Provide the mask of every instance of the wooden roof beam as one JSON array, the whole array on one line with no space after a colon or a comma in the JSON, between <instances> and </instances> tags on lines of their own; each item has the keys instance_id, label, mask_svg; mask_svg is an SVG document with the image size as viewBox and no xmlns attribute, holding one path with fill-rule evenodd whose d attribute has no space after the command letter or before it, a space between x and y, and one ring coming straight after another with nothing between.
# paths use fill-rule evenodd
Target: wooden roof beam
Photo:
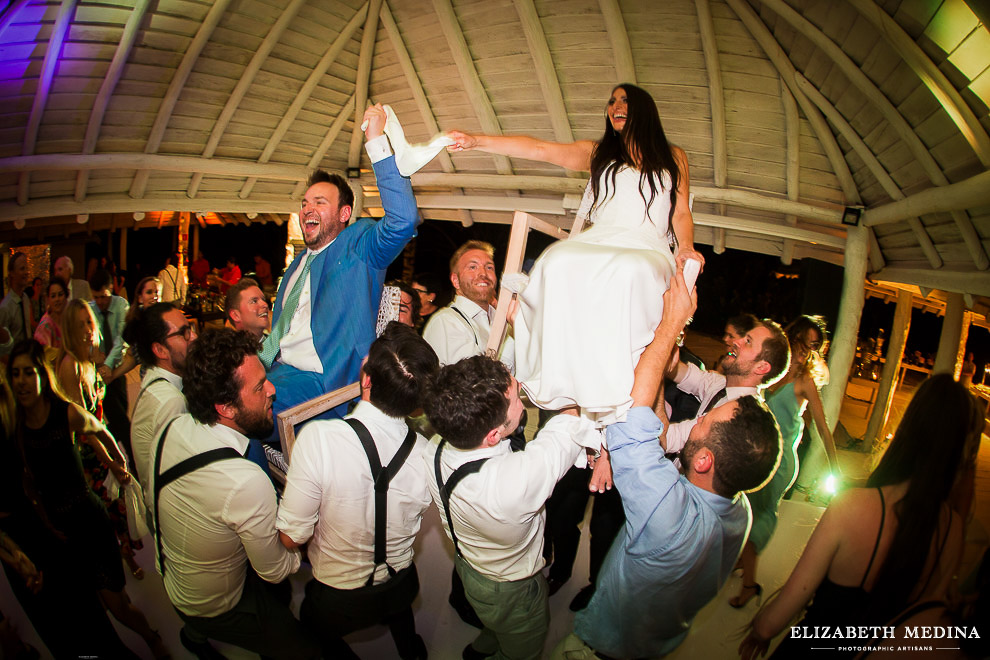
<instances>
[{"instance_id":1,"label":"wooden roof beam","mask_svg":"<svg viewBox=\"0 0 990 660\"><path fill-rule=\"evenodd\" d=\"M848 0L877 30L912 69L936 98L971 146L984 167L990 167L990 137L958 91L915 42L886 11L871 0Z\"/></svg>"},{"instance_id":2,"label":"wooden roof beam","mask_svg":"<svg viewBox=\"0 0 990 660\"><path fill-rule=\"evenodd\" d=\"M909 196L902 200L866 210L862 220L867 227L896 222L929 213L950 211L990 205L990 169L962 181L945 186L930 188Z\"/></svg>"},{"instance_id":3,"label":"wooden roof beam","mask_svg":"<svg viewBox=\"0 0 990 660\"><path fill-rule=\"evenodd\" d=\"M413 63L397 25L386 2L382 7L380 18L386 34L396 53L397 59L428 133L432 135L439 133L440 129L425 93L418 73ZM445 150L441 150L437 156L442 170L446 173L451 173L455 171L455 167L449 153ZM474 220L469 209L461 209L461 224L466 227L473 225Z\"/></svg>"},{"instance_id":4,"label":"wooden roof beam","mask_svg":"<svg viewBox=\"0 0 990 660\"><path fill-rule=\"evenodd\" d=\"M314 152L304 170L303 176L295 178L299 181L294 188L291 197L294 200L300 197L303 193L310 171L317 168L327 152L338 136L355 107L355 95L352 94L341 109L338 115L334 120L323 139ZM292 211L298 211L298 203ZM270 175L265 178L272 178Z\"/></svg>"},{"instance_id":5,"label":"wooden roof beam","mask_svg":"<svg viewBox=\"0 0 990 660\"><path fill-rule=\"evenodd\" d=\"M881 114L910 149L915 158L935 185L949 185L948 179L918 135L887 97L839 46L820 30L782 0L763 0L765 4L815 45L833 61L849 80ZM983 270L990 268L990 260L966 211L953 211L952 215L978 269Z\"/></svg>"},{"instance_id":6,"label":"wooden roof beam","mask_svg":"<svg viewBox=\"0 0 990 660\"><path fill-rule=\"evenodd\" d=\"M323 77L366 18L368 9L367 1L355 14L331 45L314 68L292 102L269 139L258 161L260 163L267 163L292 124L305 104L309 99ZM242 199L247 198L259 177L250 177L245 181L239 194Z\"/></svg>"},{"instance_id":7,"label":"wooden roof beam","mask_svg":"<svg viewBox=\"0 0 990 660\"><path fill-rule=\"evenodd\" d=\"M817 89L800 73L794 72L794 78L797 86L825 115L846 139L861 158L887 194L894 200L903 200L905 196L868 146L845 119ZM921 220L915 217L906 219L923 252L932 268L942 268L943 262L936 249Z\"/></svg>"},{"instance_id":8,"label":"wooden roof beam","mask_svg":"<svg viewBox=\"0 0 990 660\"><path fill-rule=\"evenodd\" d=\"M76 0L63 0L59 8L43 60L38 82L22 143L22 155L27 156L34 154L39 131L61 51L75 10ZM17 203L24 206L29 201L30 172L20 172L18 180Z\"/></svg>"},{"instance_id":9,"label":"wooden roof beam","mask_svg":"<svg viewBox=\"0 0 990 660\"><path fill-rule=\"evenodd\" d=\"M602 13L606 29L615 59L615 64L618 81L636 84L637 80L633 58L627 32L621 10L618 4L618 0L599 0L599 6Z\"/></svg>"},{"instance_id":10,"label":"wooden roof beam","mask_svg":"<svg viewBox=\"0 0 990 660\"><path fill-rule=\"evenodd\" d=\"M574 137L571 129L554 63L550 52L542 25L533 0L514 0L514 5L520 20L535 67L536 74L548 112L556 141L566 143L574 142ZM568 173L581 178L587 178L576 172Z\"/></svg>"},{"instance_id":11,"label":"wooden roof beam","mask_svg":"<svg viewBox=\"0 0 990 660\"><path fill-rule=\"evenodd\" d=\"M82 153L89 154L94 153L105 113L117 84L122 76L123 70L138 35L142 22L153 0L137 0L124 28L120 41L93 105L83 142ZM77 202L85 198L89 175L89 170L80 170L77 174L74 196Z\"/></svg>"},{"instance_id":12,"label":"wooden roof beam","mask_svg":"<svg viewBox=\"0 0 990 660\"><path fill-rule=\"evenodd\" d=\"M785 82L807 118L820 142L839 181L848 204L859 204L861 200L859 193L843 154L823 117L816 108L797 87L794 77L796 70L789 58L774 38L770 31L745 0L726 0L729 5L761 47Z\"/></svg>"},{"instance_id":13,"label":"wooden roof beam","mask_svg":"<svg viewBox=\"0 0 990 660\"><path fill-rule=\"evenodd\" d=\"M918 285L923 289L936 289L974 295L990 296L990 273L985 272L938 270L903 268L889 266L871 275L872 279Z\"/></svg>"},{"instance_id":14,"label":"wooden roof beam","mask_svg":"<svg viewBox=\"0 0 990 660\"><path fill-rule=\"evenodd\" d=\"M232 0L216 0L186 50L182 60L176 69L167 91L161 103L144 150L145 154L155 154L159 149L176 104L191 72L204 48ZM150 172L143 170L136 173L130 188L130 197L143 198Z\"/></svg>"},{"instance_id":15,"label":"wooden roof beam","mask_svg":"<svg viewBox=\"0 0 990 660\"><path fill-rule=\"evenodd\" d=\"M14 0L0 15L0 37L13 20L14 16L18 14L22 8L28 4L29 0Z\"/></svg>"},{"instance_id":16,"label":"wooden roof beam","mask_svg":"<svg viewBox=\"0 0 990 660\"><path fill-rule=\"evenodd\" d=\"M365 21L360 48L358 67L356 74L354 98L355 97L354 119L348 154L348 167L359 167L361 158L361 148L364 136L361 126L364 113L368 104L368 89L377 36L379 20L383 0L370 0L369 7Z\"/></svg>"},{"instance_id":17,"label":"wooden roof beam","mask_svg":"<svg viewBox=\"0 0 990 660\"><path fill-rule=\"evenodd\" d=\"M797 201L799 197L800 181L800 120L798 108L795 99L781 78L779 84L785 121L786 145L786 157L785 170L787 197L792 201ZM784 239L781 261L787 266L793 262L795 242L791 239ZM797 217L789 213L785 218L785 222L793 227L797 224Z\"/></svg>"},{"instance_id":18,"label":"wooden roof beam","mask_svg":"<svg viewBox=\"0 0 990 660\"><path fill-rule=\"evenodd\" d=\"M212 130L202 154L204 158L212 158L226 128L254 80L261 67L279 41L306 0L293 0L282 13L254 54L231 93ZM203 177L203 173L195 172L186 193L190 197L195 197Z\"/></svg>"},{"instance_id":19,"label":"wooden roof beam","mask_svg":"<svg viewBox=\"0 0 990 660\"><path fill-rule=\"evenodd\" d=\"M464 86L469 102L475 109L483 132L492 135L502 135L502 130L487 93L479 77L462 31L449 0L433 0L433 5L445 38ZM512 174L512 168L508 157L500 155L493 155L496 171L500 174Z\"/></svg>"},{"instance_id":20,"label":"wooden roof beam","mask_svg":"<svg viewBox=\"0 0 990 660\"><path fill-rule=\"evenodd\" d=\"M727 188L727 154L724 95L717 43L709 0L695 0L695 7L698 18L708 82L711 115L714 179L715 185L720 188ZM717 228L714 244L724 250L725 228ZM725 204L720 204L717 209L719 215L725 215L726 209Z\"/></svg>"}]
</instances>

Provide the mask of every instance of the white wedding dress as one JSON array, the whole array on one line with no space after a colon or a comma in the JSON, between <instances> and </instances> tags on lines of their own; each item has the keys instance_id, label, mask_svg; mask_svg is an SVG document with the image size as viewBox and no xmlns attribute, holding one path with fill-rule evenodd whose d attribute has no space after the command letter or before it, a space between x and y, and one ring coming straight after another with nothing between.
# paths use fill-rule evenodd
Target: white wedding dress
<instances>
[{"instance_id":1,"label":"white wedding dress","mask_svg":"<svg viewBox=\"0 0 990 660\"><path fill-rule=\"evenodd\" d=\"M599 196L605 198L593 210L590 182L579 212L594 224L573 238L554 243L538 258L530 274L530 281L522 293L514 324L516 355L516 375L532 403L547 410L572 405L581 406L582 414L602 426L623 420L631 404L634 369L645 347L651 342L662 315L662 297L676 268L667 237L670 202L670 177L665 173L649 211L640 192L640 171L624 166L605 196L607 172L602 178ZM646 200L650 195L649 185L644 185Z\"/></svg>"}]
</instances>

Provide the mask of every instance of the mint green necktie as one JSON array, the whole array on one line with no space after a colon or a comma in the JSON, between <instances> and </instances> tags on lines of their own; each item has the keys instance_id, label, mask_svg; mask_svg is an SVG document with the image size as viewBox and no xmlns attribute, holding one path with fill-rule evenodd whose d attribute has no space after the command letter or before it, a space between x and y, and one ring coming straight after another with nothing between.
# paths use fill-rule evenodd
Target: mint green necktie
<instances>
[{"instance_id":1,"label":"mint green necktie","mask_svg":"<svg viewBox=\"0 0 990 660\"><path fill-rule=\"evenodd\" d=\"M307 255L299 276L294 283L292 288L284 302L282 311L270 334L264 341L258 356L268 370L271 366L279 352L281 339L288 330L308 275L313 258L312 253Z\"/></svg>"}]
</instances>

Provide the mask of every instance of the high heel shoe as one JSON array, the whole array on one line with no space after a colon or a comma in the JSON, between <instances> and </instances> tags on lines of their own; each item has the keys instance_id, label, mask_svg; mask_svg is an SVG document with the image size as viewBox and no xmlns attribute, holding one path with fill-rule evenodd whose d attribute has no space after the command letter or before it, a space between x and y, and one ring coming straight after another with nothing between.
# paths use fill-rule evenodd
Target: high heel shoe
<instances>
[{"instance_id":1,"label":"high heel shoe","mask_svg":"<svg viewBox=\"0 0 990 660\"><path fill-rule=\"evenodd\" d=\"M760 605L763 590L761 584L756 583L752 585L742 585L740 594L734 597L729 599L730 606L736 609L740 609L746 605L754 596L758 597L757 605Z\"/></svg>"}]
</instances>

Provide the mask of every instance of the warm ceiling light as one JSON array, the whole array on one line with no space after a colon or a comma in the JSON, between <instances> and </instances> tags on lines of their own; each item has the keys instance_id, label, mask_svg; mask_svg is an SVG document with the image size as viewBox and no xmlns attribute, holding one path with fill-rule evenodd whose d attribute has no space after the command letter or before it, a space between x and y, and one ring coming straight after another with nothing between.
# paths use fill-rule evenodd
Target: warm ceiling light
<instances>
[{"instance_id":1,"label":"warm ceiling light","mask_svg":"<svg viewBox=\"0 0 990 660\"><path fill-rule=\"evenodd\" d=\"M247 218L252 220L258 217L258 213L256 212L249 212L245 214Z\"/></svg>"},{"instance_id":2,"label":"warm ceiling light","mask_svg":"<svg viewBox=\"0 0 990 660\"><path fill-rule=\"evenodd\" d=\"M89 220L89 214L77 214L76 219L77 223L81 225L86 224Z\"/></svg>"},{"instance_id":3,"label":"warm ceiling light","mask_svg":"<svg viewBox=\"0 0 990 660\"><path fill-rule=\"evenodd\" d=\"M133 219L138 222L139 222L145 219L146 215L144 212L137 212L133 213Z\"/></svg>"},{"instance_id":4,"label":"warm ceiling light","mask_svg":"<svg viewBox=\"0 0 990 660\"><path fill-rule=\"evenodd\" d=\"M13 221L14 226L18 231L24 228L26 224L26 220L23 218L18 218Z\"/></svg>"}]
</instances>

